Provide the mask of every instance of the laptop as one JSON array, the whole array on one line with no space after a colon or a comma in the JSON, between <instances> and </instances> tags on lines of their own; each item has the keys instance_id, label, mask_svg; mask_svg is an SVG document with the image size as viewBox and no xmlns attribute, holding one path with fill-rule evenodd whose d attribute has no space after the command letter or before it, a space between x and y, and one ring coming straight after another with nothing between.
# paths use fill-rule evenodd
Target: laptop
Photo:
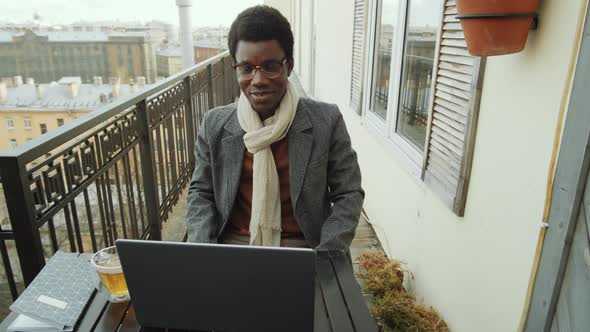
<instances>
[{"instance_id":1,"label":"laptop","mask_svg":"<svg viewBox=\"0 0 590 332\"><path fill-rule=\"evenodd\" d=\"M116 244L138 322L144 327L154 327L204 331L241 332L290 331L314 331L314 294L317 301L315 274L315 252L311 249L265 247L136 240L117 240Z\"/></svg>"}]
</instances>

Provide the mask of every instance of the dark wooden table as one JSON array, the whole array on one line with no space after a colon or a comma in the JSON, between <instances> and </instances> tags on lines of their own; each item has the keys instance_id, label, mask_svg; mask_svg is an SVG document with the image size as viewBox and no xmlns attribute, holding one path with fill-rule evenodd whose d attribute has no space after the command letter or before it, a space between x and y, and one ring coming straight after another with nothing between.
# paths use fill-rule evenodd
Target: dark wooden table
<instances>
[{"instance_id":1,"label":"dark wooden table","mask_svg":"<svg viewBox=\"0 0 590 332\"><path fill-rule=\"evenodd\" d=\"M314 332L368 332L377 331L376 324L370 315L364 298L354 275L350 262L343 253L335 252L318 252L316 268L316 285L315 298L316 314L314 318ZM110 303L102 296L95 292L76 327L75 331L82 332L90 331L103 332L114 332L165 331L161 329L147 328L140 326L136 319L133 306L130 302L122 303ZM18 316L12 312L0 325L0 332L4 332L13 320Z\"/></svg>"}]
</instances>

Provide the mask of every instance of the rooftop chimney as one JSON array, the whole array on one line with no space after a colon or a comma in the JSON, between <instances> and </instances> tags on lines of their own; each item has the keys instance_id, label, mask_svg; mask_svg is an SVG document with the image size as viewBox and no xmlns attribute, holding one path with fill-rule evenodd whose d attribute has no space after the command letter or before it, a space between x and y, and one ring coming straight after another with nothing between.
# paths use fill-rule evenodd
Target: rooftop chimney
<instances>
[{"instance_id":1,"label":"rooftop chimney","mask_svg":"<svg viewBox=\"0 0 590 332\"><path fill-rule=\"evenodd\" d=\"M138 86L136 82L132 79L130 79L129 82L130 87L132 92L134 93L138 91Z\"/></svg>"},{"instance_id":2,"label":"rooftop chimney","mask_svg":"<svg viewBox=\"0 0 590 332\"><path fill-rule=\"evenodd\" d=\"M8 95L8 91L7 86L5 82L0 82L0 102L5 102L7 99Z\"/></svg>"},{"instance_id":3,"label":"rooftop chimney","mask_svg":"<svg viewBox=\"0 0 590 332\"><path fill-rule=\"evenodd\" d=\"M102 77L98 76L94 76L96 77L93 77L94 84L97 85L102 85Z\"/></svg>"},{"instance_id":4,"label":"rooftop chimney","mask_svg":"<svg viewBox=\"0 0 590 332\"><path fill-rule=\"evenodd\" d=\"M14 85L18 87L18 86L22 86L23 85L23 81L22 76L18 75L19 76L14 76Z\"/></svg>"},{"instance_id":5,"label":"rooftop chimney","mask_svg":"<svg viewBox=\"0 0 590 332\"><path fill-rule=\"evenodd\" d=\"M146 80L145 76L138 76L137 79L137 84L140 86L138 87L142 87L146 84Z\"/></svg>"},{"instance_id":6,"label":"rooftop chimney","mask_svg":"<svg viewBox=\"0 0 590 332\"><path fill-rule=\"evenodd\" d=\"M35 83L35 82L34 78L29 78L31 77L27 78L26 79L26 84L29 85L34 85Z\"/></svg>"},{"instance_id":7,"label":"rooftop chimney","mask_svg":"<svg viewBox=\"0 0 590 332\"><path fill-rule=\"evenodd\" d=\"M99 99L101 103L106 103L108 102L107 95L105 93L101 93L99 96Z\"/></svg>"},{"instance_id":8,"label":"rooftop chimney","mask_svg":"<svg viewBox=\"0 0 590 332\"><path fill-rule=\"evenodd\" d=\"M68 96L73 99L77 97L78 96L79 88L79 84L74 82L67 84L68 94Z\"/></svg>"},{"instance_id":9,"label":"rooftop chimney","mask_svg":"<svg viewBox=\"0 0 590 332\"><path fill-rule=\"evenodd\" d=\"M44 86L40 84L37 84L35 85L36 89L36 95L38 100L40 100L44 99L45 94L45 86Z\"/></svg>"},{"instance_id":10,"label":"rooftop chimney","mask_svg":"<svg viewBox=\"0 0 590 332\"><path fill-rule=\"evenodd\" d=\"M112 94L113 98L115 98L119 97L120 93L120 79L117 77L111 77L109 80L110 83L112 87Z\"/></svg>"}]
</instances>

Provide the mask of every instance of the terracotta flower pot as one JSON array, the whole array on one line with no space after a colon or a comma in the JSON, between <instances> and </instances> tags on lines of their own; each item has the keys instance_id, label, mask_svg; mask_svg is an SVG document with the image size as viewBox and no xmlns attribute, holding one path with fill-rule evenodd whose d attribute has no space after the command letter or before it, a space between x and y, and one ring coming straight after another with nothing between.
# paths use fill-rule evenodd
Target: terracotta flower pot
<instances>
[{"instance_id":1,"label":"terracotta flower pot","mask_svg":"<svg viewBox=\"0 0 590 332\"><path fill-rule=\"evenodd\" d=\"M527 36L535 15L539 0L456 0L458 17L461 21L462 27L470 54L478 56L489 56L515 53L523 50L526 43Z\"/></svg>"}]
</instances>

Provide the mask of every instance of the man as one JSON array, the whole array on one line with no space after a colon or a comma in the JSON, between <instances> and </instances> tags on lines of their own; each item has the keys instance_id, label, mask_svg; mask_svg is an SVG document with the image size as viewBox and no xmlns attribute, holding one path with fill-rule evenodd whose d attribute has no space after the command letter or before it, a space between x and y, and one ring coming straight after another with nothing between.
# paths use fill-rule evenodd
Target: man
<instances>
[{"instance_id":1,"label":"man","mask_svg":"<svg viewBox=\"0 0 590 332\"><path fill-rule=\"evenodd\" d=\"M350 139L341 114L337 106L299 97L288 78L293 70L293 35L288 21L275 9L268 6L254 6L240 13L230 28L228 43L241 92L239 102L211 110L206 113L196 141L196 166L189 188L187 221L189 241L196 242L244 244L270 246L311 247L320 250L348 250L354 236L365 193L361 187L361 176L355 151L351 148Z\"/></svg>"}]
</instances>

